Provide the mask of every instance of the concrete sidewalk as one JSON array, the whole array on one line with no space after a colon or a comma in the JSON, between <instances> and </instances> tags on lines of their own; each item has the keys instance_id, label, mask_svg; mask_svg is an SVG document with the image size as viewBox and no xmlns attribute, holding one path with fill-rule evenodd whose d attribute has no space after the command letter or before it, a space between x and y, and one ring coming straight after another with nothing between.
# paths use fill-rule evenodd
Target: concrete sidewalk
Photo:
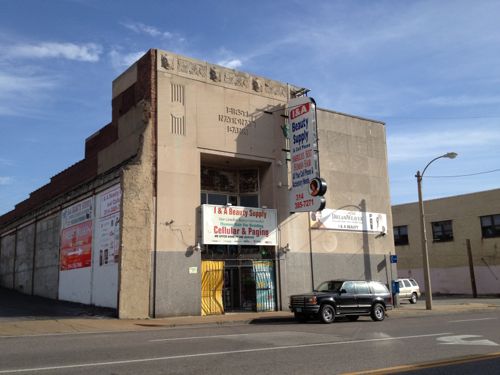
<instances>
[{"instance_id":1,"label":"concrete sidewalk","mask_svg":"<svg viewBox=\"0 0 500 375\"><path fill-rule=\"evenodd\" d=\"M23 316L12 300L10 304L5 300L6 294L4 289L0 301L0 337L4 337L51 334L88 333L123 331L131 331L201 325L246 324L288 324L294 322L293 315L287 311L283 311L259 313L228 313L223 315L203 316L189 316L136 320L116 319L106 310L89 310L88 306L64 303L26 296L14 296L31 302L33 298L41 305L49 303L55 312L51 314L51 310L45 306L46 310L36 310L36 315L30 315L35 307L30 304L30 310ZM399 307L387 312L388 319L462 313L474 311L495 312L500 311L500 298L440 298L436 297L433 301L433 310L426 310L425 301L421 300L416 304L402 303Z\"/></svg>"}]
</instances>

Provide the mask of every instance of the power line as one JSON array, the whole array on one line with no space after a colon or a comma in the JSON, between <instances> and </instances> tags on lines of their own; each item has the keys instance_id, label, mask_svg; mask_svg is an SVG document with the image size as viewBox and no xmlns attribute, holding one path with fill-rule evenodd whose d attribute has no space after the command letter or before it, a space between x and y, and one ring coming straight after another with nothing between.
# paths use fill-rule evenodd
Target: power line
<instances>
[{"instance_id":1,"label":"power line","mask_svg":"<svg viewBox=\"0 0 500 375\"><path fill-rule=\"evenodd\" d=\"M480 172L468 174L457 175L439 176L424 176L427 178L448 178L465 177L478 175L491 173L498 172L500 171L500 169L495 169L493 170Z\"/></svg>"}]
</instances>

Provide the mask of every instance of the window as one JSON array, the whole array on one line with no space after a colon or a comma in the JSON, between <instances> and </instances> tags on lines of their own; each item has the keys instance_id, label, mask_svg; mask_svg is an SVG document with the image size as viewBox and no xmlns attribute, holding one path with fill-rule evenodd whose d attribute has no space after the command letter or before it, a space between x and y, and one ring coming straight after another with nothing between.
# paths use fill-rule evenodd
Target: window
<instances>
[{"instance_id":1,"label":"window","mask_svg":"<svg viewBox=\"0 0 500 375\"><path fill-rule=\"evenodd\" d=\"M388 293L388 289L382 284L378 282L372 282L371 284L372 290L373 288L374 293L379 294Z\"/></svg>"},{"instance_id":2,"label":"window","mask_svg":"<svg viewBox=\"0 0 500 375\"><path fill-rule=\"evenodd\" d=\"M370 294L370 290L369 286L367 282L356 282L356 293L359 294Z\"/></svg>"},{"instance_id":3,"label":"window","mask_svg":"<svg viewBox=\"0 0 500 375\"><path fill-rule=\"evenodd\" d=\"M342 289L345 289L347 294L355 294L355 286L354 282L350 281L346 281L348 282L344 282Z\"/></svg>"},{"instance_id":4,"label":"window","mask_svg":"<svg viewBox=\"0 0 500 375\"><path fill-rule=\"evenodd\" d=\"M404 226L396 226L392 229L394 229L394 241L396 246L404 245L408 245L409 244L408 235L408 228L405 224Z\"/></svg>"},{"instance_id":5,"label":"window","mask_svg":"<svg viewBox=\"0 0 500 375\"><path fill-rule=\"evenodd\" d=\"M492 215L484 216L480 217L482 234L482 237L485 238L500 237L500 214L494 214L496 215Z\"/></svg>"},{"instance_id":6,"label":"window","mask_svg":"<svg viewBox=\"0 0 500 375\"><path fill-rule=\"evenodd\" d=\"M432 222L433 240L434 242L438 242L453 241L453 234L452 223L451 219L446 221Z\"/></svg>"},{"instance_id":7,"label":"window","mask_svg":"<svg viewBox=\"0 0 500 375\"><path fill-rule=\"evenodd\" d=\"M254 194L255 195L241 195L240 198L240 206L249 207L259 207L259 202L258 195Z\"/></svg>"}]
</instances>

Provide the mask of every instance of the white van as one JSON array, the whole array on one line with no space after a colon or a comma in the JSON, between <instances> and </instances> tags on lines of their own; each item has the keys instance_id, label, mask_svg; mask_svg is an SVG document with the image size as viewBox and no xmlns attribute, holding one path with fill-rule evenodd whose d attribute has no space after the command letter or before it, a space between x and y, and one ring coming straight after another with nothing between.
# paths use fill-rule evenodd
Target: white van
<instances>
[{"instance_id":1,"label":"white van","mask_svg":"<svg viewBox=\"0 0 500 375\"><path fill-rule=\"evenodd\" d=\"M399 300L405 299L409 299L410 303L415 304L421 295L419 286L417 282L413 279L409 279L397 279L399 286Z\"/></svg>"}]
</instances>

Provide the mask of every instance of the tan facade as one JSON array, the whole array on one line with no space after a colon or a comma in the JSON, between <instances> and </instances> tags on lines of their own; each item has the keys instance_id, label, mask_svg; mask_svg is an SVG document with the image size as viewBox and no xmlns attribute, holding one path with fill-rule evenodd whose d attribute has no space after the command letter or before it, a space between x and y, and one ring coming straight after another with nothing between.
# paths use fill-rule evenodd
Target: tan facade
<instances>
[{"instance_id":1,"label":"tan facade","mask_svg":"<svg viewBox=\"0 0 500 375\"><path fill-rule=\"evenodd\" d=\"M237 248L235 256L218 256L212 259L226 261L225 287L233 281L240 285L228 291L237 308L248 308L242 297L249 262L265 259L271 262L274 282L272 296L278 309L288 309L288 295L308 290L327 278L369 278L389 283L393 271L388 263L388 255L394 251L388 182L385 128L383 123L318 108L319 159L322 177L328 182L327 208L360 212L376 212L386 215L389 231L385 234L353 231L310 229L308 213L290 213L289 203L290 165L287 141L283 132L286 102L300 91L297 87L158 50L152 50L113 82L113 124L117 130L110 140L104 132L87 139L87 147L97 149L96 177L77 185L87 190L103 176L114 173L122 189L118 302L117 309L120 317L199 315L201 310L201 264L212 256L214 248L202 242L201 201L210 195L202 185L202 169L239 174L243 171L255 171L259 187L254 192L257 206L277 210L277 246ZM3 286L10 279L11 253L15 253L15 236L22 236L23 216L9 221L2 228L1 256ZM74 187L60 197L70 202L73 191L79 187ZM232 199L241 200L240 193L224 192Z\"/></svg>"},{"instance_id":2,"label":"tan facade","mask_svg":"<svg viewBox=\"0 0 500 375\"><path fill-rule=\"evenodd\" d=\"M478 294L500 294L500 237L484 235L482 230L481 217L500 215L500 189L425 201L424 206L431 278L431 285L433 294L473 294L472 282L474 278ZM406 226L408 234L408 244L396 246L396 250L398 257L398 269L399 277L414 277L419 283L422 289L425 289L423 279L421 233L419 222L419 212L417 203L411 203L393 206L392 210L393 214L394 226ZM468 254L467 245L470 241L471 259ZM470 258L474 269L473 277L470 270L471 263ZM450 229L453 237L449 239Z\"/></svg>"}]
</instances>

